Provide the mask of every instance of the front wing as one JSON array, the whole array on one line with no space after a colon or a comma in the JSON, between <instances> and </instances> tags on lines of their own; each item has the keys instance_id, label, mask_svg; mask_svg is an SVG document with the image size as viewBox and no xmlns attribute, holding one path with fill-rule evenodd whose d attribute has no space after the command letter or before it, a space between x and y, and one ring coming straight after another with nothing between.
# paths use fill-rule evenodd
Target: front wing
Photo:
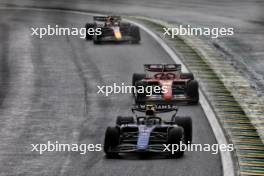
<instances>
[{"instance_id":1,"label":"front wing","mask_svg":"<svg viewBox=\"0 0 264 176\"><path fill-rule=\"evenodd\" d=\"M119 153L148 153L146 152L155 153L169 153L169 151L165 150L165 148L163 144L153 144L149 145L146 149L138 149L137 145L131 144L121 144L116 147L109 149L110 151L108 152Z\"/></svg>"}]
</instances>

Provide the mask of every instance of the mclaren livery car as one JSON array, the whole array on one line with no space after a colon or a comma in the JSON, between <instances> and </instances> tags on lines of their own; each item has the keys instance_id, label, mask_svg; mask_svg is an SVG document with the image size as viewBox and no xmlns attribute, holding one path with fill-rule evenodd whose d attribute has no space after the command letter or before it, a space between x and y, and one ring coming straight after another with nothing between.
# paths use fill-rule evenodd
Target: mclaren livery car
<instances>
[{"instance_id":1,"label":"mclaren livery car","mask_svg":"<svg viewBox=\"0 0 264 176\"><path fill-rule=\"evenodd\" d=\"M86 37L87 40L92 40L96 44L100 44L101 42L108 41L129 41L132 43L136 44L140 42L140 31L138 27L133 25L129 23L122 22L122 21L120 16L94 16L94 22L92 23L87 23L85 27L87 31L91 28L93 28L95 32L96 31L101 30L101 34L99 35L91 35L87 32Z\"/></svg>"},{"instance_id":2,"label":"mclaren livery car","mask_svg":"<svg viewBox=\"0 0 264 176\"><path fill-rule=\"evenodd\" d=\"M192 140L192 121L190 117L184 117L176 116L178 109L172 106L168 108L157 109L152 105L150 106L148 105L144 108L140 107L136 107L132 108L132 112L134 113L134 117L130 117L118 116L116 122L116 126L112 127L108 127L105 134L104 151L107 157L115 158L121 153L151 153L164 154L165 156L180 157L184 154L184 151L178 150L175 152L171 152L171 150L165 150L166 145L171 147L176 145L185 144L190 144ZM155 115L162 112L174 112L172 116L170 121L165 121L160 117ZM138 116L134 111L138 111L145 114L142 116Z\"/></svg>"},{"instance_id":3,"label":"mclaren livery car","mask_svg":"<svg viewBox=\"0 0 264 176\"><path fill-rule=\"evenodd\" d=\"M199 86L192 73L182 73L180 64L148 64L144 66L145 70L145 74L136 74L138 73L133 74L132 81L133 86L135 86L136 90L140 87L145 87L152 86L156 87L158 86L162 87L162 91L158 92L154 92L150 95L146 94L146 92L141 92L135 91L134 96L136 104L142 104L154 102L157 103L176 103L187 102L193 104L197 104L199 101Z\"/></svg>"}]
</instances>

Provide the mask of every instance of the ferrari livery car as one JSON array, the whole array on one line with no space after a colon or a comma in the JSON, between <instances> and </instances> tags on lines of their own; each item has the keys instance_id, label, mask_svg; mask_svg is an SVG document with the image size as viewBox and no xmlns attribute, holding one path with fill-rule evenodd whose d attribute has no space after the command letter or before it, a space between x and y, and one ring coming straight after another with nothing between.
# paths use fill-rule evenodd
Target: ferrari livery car
<instances>
[{"instance_id":1,"label":"ferrari livery car","mask_svg":"<svg viewBox=\"0 0 264 176\"><path fill-rule=\"evenodd\" d=\"M181 157L184 153L184 151L178 150L172 153L171 150L165 150L165 145L172 147L174 145L186 144L190 144L192 140L192 121L190 117L184 117L176 116L178 109L172 106L170 108L162 109L157 110L153 105L146 105L145 108L139 107L133 107L132 112L134 113L134 117L130 116L126 117L122 116L118 116L116 122L116 126L112 127L108 127L105 134L104 149L106 156L112 158L116 157L121 153L156 153L174 157ZM155 114L162 112L174 112L172 116L170 121L165 121L160 117ZM142 116L136 115L135 111L145 114Z\"/></svg>"},{"instance_id":2,"label":"ferrari livery car","mask_svg":"<svg viewBox=\"0 0 264 176\"><path fill-rule=\"evenodd\" d=\"M134 96L136 104L142 104L155 102L156 103L178 103L185 102L193 104L197 104L199 101L199 86L192 73L181 73L181 64L144 64L145 73L143 74L134 73L132 79L132 85L135 87ZM159 87L163 91L155 92L154 91L150 94L147 94L146 91L138 91L142 87L147 88L144 90L150 90L146 87Z\"/></svg>"},{"instance_id":3,"label":"ferrari livery car","mask_svg":"<svg viewBox=\"0 0 264 176\"><path fill-rule=\"evenodd\" d=\"M101 34L99 35L92 35L87 32L86 37L87 40L93 40L94 44L99 44L105 41L118 41L116 42L123 41L129 41L132 43L136 44L140 42L140 32L139 27L122 21L120 16L94 16L94 22L92 23L88 23L85 25L86 31L90 31L88 30L92 28L96 31L98 31L98 28Z\"/></svg>"}]
</instances>

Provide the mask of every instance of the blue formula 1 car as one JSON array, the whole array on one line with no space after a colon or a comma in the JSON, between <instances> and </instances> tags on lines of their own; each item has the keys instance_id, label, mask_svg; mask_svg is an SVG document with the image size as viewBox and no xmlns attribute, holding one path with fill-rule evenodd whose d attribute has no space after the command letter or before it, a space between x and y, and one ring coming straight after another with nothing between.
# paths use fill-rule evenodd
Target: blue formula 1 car
<instances>
[{"instance_id":1,"label":"blue formula 1 car","mask_svg":"<svg viewBox=\"0 0 264 176\"><path fill-rule=\"evenodd\" d=\"M113 158L117 157L121 153L145 153L150 152L164 154L168 154L169 156L178 157L176 158L183 156L184 152L179 150L173 153L169 150L165 150L165 146L169 144L173 145L174 144L180 145L182 143L189 144L192 140L192 121L190 117L184 117L176 116L178 109L174 106L164 108L165 106L161 108L154 107L153 105L140 105L141 107L137 106L132 108L132 111L135 115L135 117L130 117L118 116L116 122L116 127L108 127L105 134L104 151L107 157ZM169 112L174 111L170 121L165 121L160 117L155 115L158 113L165 112ZM145 112L145 116L137 116L134 111Z\"/></svg>"}]
</instances>

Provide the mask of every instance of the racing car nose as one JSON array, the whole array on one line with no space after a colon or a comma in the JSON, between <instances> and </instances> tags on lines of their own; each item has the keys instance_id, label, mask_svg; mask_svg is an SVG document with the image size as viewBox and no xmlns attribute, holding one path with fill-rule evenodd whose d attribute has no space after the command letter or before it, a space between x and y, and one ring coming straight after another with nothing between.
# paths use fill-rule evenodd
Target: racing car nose
<instances>
[{"instance_id":1,"label":"racing car nose","mask_svg":"<svg viewBox=\"0 0 264 176\"><path fill-rule=\"evenodd\" d=\"M167 92L165 92L163 96L165 100L171 100L173 96L172 95L172 90L170 89L168 89Z\"/></svg>"},{"instance_id":2,"label":"racing car nose","mask_svg":"<svg viewBox=\"0 0 264 176\"><path fill-rule=\"evenodd\" d=\"M115 27L114 30L114 35L117 40L120 40L122 37L119 27Z\"/></svg>"},{"instance_id":3,"label":"racing car nose","mask_svg":"<svg viewBox=\"0 0 264 176\"><path fill-rule=\"evenodd\" d=\"M163 97L165 100L171 100L173 98L172 89L172 81L161 81L161 85L162 85L164 90Z\"/></svg>"}]
</instances>

